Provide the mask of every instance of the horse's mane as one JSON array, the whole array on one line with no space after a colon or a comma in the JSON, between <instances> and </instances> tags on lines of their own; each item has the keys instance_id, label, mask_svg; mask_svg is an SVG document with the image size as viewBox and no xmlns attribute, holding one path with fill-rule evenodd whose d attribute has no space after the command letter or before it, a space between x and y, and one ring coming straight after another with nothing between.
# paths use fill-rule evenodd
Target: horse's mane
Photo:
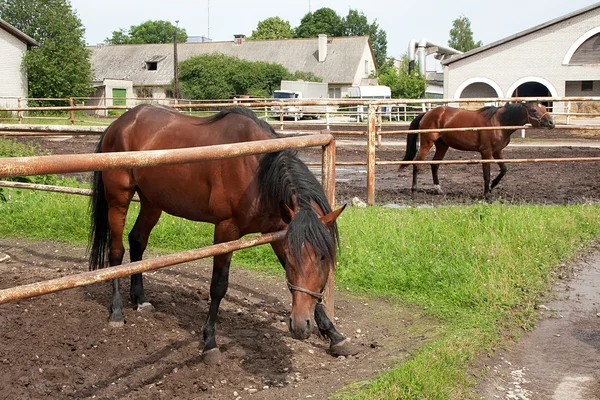
<instances>
[{"instance_id":1,"label":"horse's mane","mask_svg":"<svg viewBox=\"0 0 600 400\"><path fill-rule=\"evenodd\" d=\"M499 121L501 125L509 126L510 125L520 125L527 107L526 103L507 103L502 107L488 106L480 108L477 112L483 115L485 119L489 121L500 109L505 111L500 115L500 119Z\"/></svg>"},{"instance_id":2,"label":"horse's mane","mask_svg":"<svg viewBox=\"0 0 600 400\"><path fill-rule=\"evenodd\" d=\"M261 200L267 207L278 210L284 205L292 209L294 208L293 201L295 199L299 207L288 227L287 239L288 247L297 264L301 265L301 250L304 243L310 243L317 255L325 257L329 260L335 261L336 250L339 244L339 236L337 226L335 222L330 225L329 229L320 221L312 206L314 201L326 215L332 211L321 186L313 174L308 168L297 156L296 152L291 150L284 150L277 152L265 154L261 158L258 172Z\"/></svg>"},{"instance_id":3,"label":"horse's mane","mask_svg":"<svg viewBox=\"0 0 600 400\"><path fill-rule=\"evenodd\" d=\"M264 130L269 133L275 138L280 136L275 132L272 126L265 121L259 118L258 117L255 112L246 107L235 106L229 107L223 109L218 113L210 117L206 120L200 124L211 124L222 119L230 114L234 114L241 115L247 117L251 119L256 123Z\"/></svg>"}]
</instances>

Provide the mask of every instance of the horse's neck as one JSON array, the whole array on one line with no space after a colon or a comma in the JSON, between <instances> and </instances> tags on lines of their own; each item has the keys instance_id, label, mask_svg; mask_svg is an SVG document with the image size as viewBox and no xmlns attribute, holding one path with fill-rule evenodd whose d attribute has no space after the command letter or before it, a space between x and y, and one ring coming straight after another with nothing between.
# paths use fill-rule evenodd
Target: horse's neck
<instances>
[{"instance_id":1,"label":"horse's neck","mask_svg":"<svg viewBox=\"0 0 600 400\"><path fill-rule=\"evenodd\" d=\"M507 108L503 108L496 114L497 118L498 124L502 126L517 126L524 125L528 121L526 109L524 107L519 110L522 112L516 113L513 109L509 114ZM511 133L515 131L504 131Z\"/></svg>"}]
</instances>

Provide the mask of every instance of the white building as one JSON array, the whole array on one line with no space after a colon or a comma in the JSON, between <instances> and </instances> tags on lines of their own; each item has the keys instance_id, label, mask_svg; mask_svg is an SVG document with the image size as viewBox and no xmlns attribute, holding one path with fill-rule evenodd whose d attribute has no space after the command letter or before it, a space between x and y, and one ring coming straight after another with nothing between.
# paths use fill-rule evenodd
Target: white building
<instances>
[{"instance_id":1,"label":"white building","mask_svg":"<svg viewBox=\"0 0 600 400\"><path fill-rule=\"evenodd\" d=\"M17 98L26 98L28 93L27 79L26 72L22 66L22 60L28 48L39 45L36 41L11 25L4 20L0 19L0 59L0 107L16 107L18 103Z\"/></svg>"},{"instance_id":2,"label":"white building","mask_svg":"<svg viewBox=\"0 0 600 400\"><path fill-rule=\"evenodd\" d=\"M347 97L350 86L358 86L367 82L372 73L376 70L374 56L368 36L340 37L328 37L324 34L314 38L270 40L245 40L243 35L235 35L235 41L219 42L182 43L177 46L178 62L198 55L218 53L250 61L260 61L281 64L290 72L302 71L316 75L329 85L329 98ZM172 97L171 88L174 71L174 44L131 44L129 45L103 45L90 47L92 54L91 61L94 72L95 97L106 97L109 105L112 97L122 97L133 98L149 97L160 99Z\"/></svg>"},{"instance_id":3,"label":"white building","mask_svg":"<svg viewBox=\"0 0 600 400\"><path fill-rule=\"evenodd\" d=\"M527 97L600 96L600 2L592 5L495 42L456 56L444 61L444 98L511 97ZM555 104L557 108L562 108L562 104Z\"/></svg>"}]
</instances>

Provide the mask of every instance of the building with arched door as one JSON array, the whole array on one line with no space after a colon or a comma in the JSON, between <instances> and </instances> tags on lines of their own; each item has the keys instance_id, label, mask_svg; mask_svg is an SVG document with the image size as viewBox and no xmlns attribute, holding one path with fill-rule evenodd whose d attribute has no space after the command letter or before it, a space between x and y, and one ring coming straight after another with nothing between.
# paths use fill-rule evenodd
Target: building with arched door
<instances>
[{"instance_id":1,"label":"building with arched door","mask_svg":"<svg viewBox=\"0 0 600 400\"><path fill-rule=\"evenodd\" d=\"M535 97L591 96L600 96L600 2L500 40L443 61L444 71L444 98ZM555 111L562 108L563 104L555 104Z\"/></svg>"}]
</instances>

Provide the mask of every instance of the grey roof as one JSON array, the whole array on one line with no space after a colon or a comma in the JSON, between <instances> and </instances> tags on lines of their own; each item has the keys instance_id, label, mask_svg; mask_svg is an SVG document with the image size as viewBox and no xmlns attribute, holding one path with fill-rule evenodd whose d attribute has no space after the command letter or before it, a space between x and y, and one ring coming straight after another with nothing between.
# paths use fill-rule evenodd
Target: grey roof
<instances>
[{"instance_id":1,"label":"grey roof","mask_svg":"<svg viewBox=\"0 0 600 400\"><path fill-rule=\"evenodd\" d=\"M39 46L39 43L35 40L7 22L1 19L0 20L0 28L5 30L25 43L29 46Z\"/></svg>"},{"instance_id":2,"label":"grey roof","mask_svg":"<svg viewBox=\"0 0 600 400\"><path fill-rule=\"evenodd\" d=\"M263 61L281 64L292 73L296 71L311 72L328 83L352 83L357 73L362 56L367 48L371 53L369 36L356 36L352 37L328 37L327 56L324 62L318 62L318 38L255 41L247 40L240 44L228 42L180 43L177 48L178 58L180 62L194 56L211 53L219 53L237 57L250 61ZM173 44L141 44L139 45L102 45L89 47L92 51L91 63L95 73L95 80L112 79L131 80L134 85L169 85L173 78ZM157 70L149 71L146 67L147 62L159 60Z\"/></svg>"},{"instance_id":3,"label":"grey roof","mask_svg":"<svg viewBox=\"0 0 600 400\"><path fill-rule=\"evenodd\" d=\"M557 18L523 31L484 46L474 49L460 55L454 56L447 60L442 61L442 64L447 65L474 55L488 50L492 48L497 47L506 43L541 30L569 19L588 12L595 9L600 8L600 3L596 3L592 5Z\"/></svg>"}]
</instances>

